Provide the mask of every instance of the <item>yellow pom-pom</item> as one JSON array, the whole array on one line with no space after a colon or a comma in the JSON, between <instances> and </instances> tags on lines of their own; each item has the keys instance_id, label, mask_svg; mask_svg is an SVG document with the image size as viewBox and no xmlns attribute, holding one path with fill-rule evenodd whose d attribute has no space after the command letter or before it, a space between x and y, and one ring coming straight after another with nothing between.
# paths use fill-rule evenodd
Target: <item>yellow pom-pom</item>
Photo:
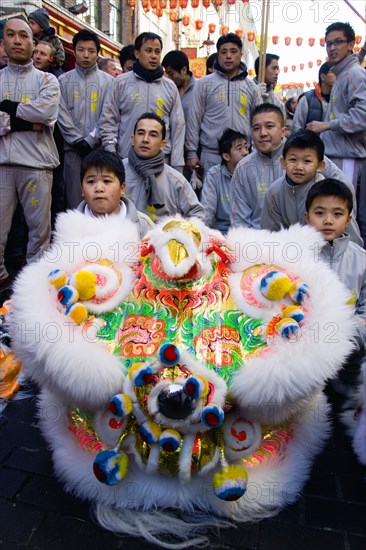
<instances>
[{"instance_id":1,"label":"yellow pom-pom","mask_svg":"<svg viewBox=\"0 0 366 550\"><path fill-rule=\"evenodd\" d=\"M67 283L67 276L65 272L59 269L56 269L49 273L48 277L49 283L55 287L58 291L63 285L64 287Z\"/></svg>"},{"instance_id":2,"label":"yellow pom-pom","mask_svg":"<svg viewBox=\"0 0 366 550\"><path fill-rule=\"evenodd\" d=\"M66 313L75 323L80 324L88 317L88 312L86 308L83 304L77 303L73 303L75 304L71 304L66 310Z\"/></svg>"},{"instance_id":3,"label":"yellow pom-pom","mask_svg":"<svg viewBox=\"0 0 366 550\"><path fill-rule=\"evenodd\" d=\"M215 474L212 481L215 494L219 498L226 501L233 501L237 500L242 496L243 496L246 490L248 476L246 471L241 465L230 465L223 468L223 470Z\"/></svg>"},{"instance_id":4,"label":"yellow pom-pom","mask_svg":"<svg viewBox=\"0 0 366 550\"><path fill-rule=\"evenodd\" d=\"M79 293L79 299L82 301L89 300L95 295L96 291L96 284L97 278L95 274L85 270L81 270L73 275L71 278L72 282L69 284L73 284L77 289Z\"/></svg>"},{"instance_id":5,"label":"yellow pom-pom","mask_svg":"<svg viewBox=\"0 0 366 550\"><path fill-rule=\"evenodd\" d=\"M291 282L288 276L282 272L274 271L262 278L260 285L260 289L263 295L269 300L275 300L273 301L281 300L289 291L291 286Z\"/></svg>"}]
</instances>

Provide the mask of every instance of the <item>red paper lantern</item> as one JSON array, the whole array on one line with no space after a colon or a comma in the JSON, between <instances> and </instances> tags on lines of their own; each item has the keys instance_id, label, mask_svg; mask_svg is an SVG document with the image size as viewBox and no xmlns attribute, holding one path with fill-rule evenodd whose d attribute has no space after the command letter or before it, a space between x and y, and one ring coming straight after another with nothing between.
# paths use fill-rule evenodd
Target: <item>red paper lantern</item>
<instances>
[{"instance_id":1,"label":"red paper lantern","mask_svg":"<svg viewBox=\"0 0 366 550\"><path fill-rule=\"evenodd\" d=\"M308 81L306 81L306 85L309 89L311 87L311 83Z\"/></svg>"},{"instance_id":2,"label":"red paper lantern","mask_svg":"<svg viewBox=\"0 0 366 550\"><path fill-rule=\"evenodd\" d=\"M221 34L222 36L226 36L229 32L229 27L225 25L224 24L221 28Z\"/></svg>"},{"instance_id":3,"label":"red paper lantern","mask_svg":"<svg viewBox=\"0 0 366 550\"><path fill-rule=\"evenodd\" d=\"M141 3L141 4L143 8L144 9L150 6L150 1L148 0L142 0Z\"/></svg>"},{"instance_id":4,"label":"red paper lantern","mask_svg":"<svg viewBox=\"0 0 366 550\"><path fill-rule=\"evenodd\" d=\"M190 17L187 15L183 15L182 20L182 22L184 26L188 26L190 22Z\"/></svg>"},{"instance_id":5,"label":"red paper lantern","mask_svg":"<svg viewBox=\"0 0 366 550\"><path fill-rule=\"evenodd\" d=\"M249 0L242 0L244 4L245 3L249 3Z\"/></svg>"},{"instance_id":6,"label":"red paper lantern","mask_svg":"<svg viewBox=\"0 0 366 550\"><path fill-rule=\"evenodd\" d=\"M286 47L287 45L288 47L291 43L291 37L287 36L284 39Z\"/></svg>"},{"instance_id":7,"label":"red paper lantern","mask_svg":"<svg viewBox=\"0 0 366 550\"><path fill-rule=\"evenodd\" d=\"M209 33L212 34L215 32L216 28L216 24L214 23L210 23L208 26Z\"/></svg>"},{"instance_id":8,"label":"red paper lantern","mask_svg":"<svg viewBox=\"0 0 366 550\"><path fill-rule=\"evenodd\" d=\"M195 21L195 26L196 30L201 30L203 26L203 20L199 19Z\"/></svg>"},{"instance_id":9,"label":"red paper lantern","mask_svg":"<svg viewBox=\"0 0 366 550\"><path fill-rule=\"evenodd\" d=\"M319 43L320 41L320 46L324 47L325 45L325 38L320 38Z\"/></svg>"},{"instance_id":10,"label":"red paper lantern","mask_svg":"<svg viewBox=\"0 0 366 550\"><path fill-rule=\"evenodd\" d=\"M317 81L313 80L313 85L314 87L319 83Z\"/></svg>"},{"instance_id":11,"label":"red paper lantern","mask_svg":"<svg viewBox=\"0 0 366 550\"><path fill-rule=\"evenodd\" d=\"M315 38L310 38L308 39L309 45L310 46L312 46L310 47L314 46L315 42Z\"/></svg>"},{"instance_id":12,"label":"red paper lantern","mask_svg":"<svg viewBox=\"0 0 366 550\"><path fill-rule=\"evenodd\" d=\"M244 30L242 29L237 29L236 28L235 33L241 40L243 38L244 34Z\"/></svg>"},{"instance_id":13,"label":"red paper lantern","mask_svg":"<svg viewBox=\"0 0 366 550\"><path fill-rule=\"evenodd\" d=\"M304 68L304 63L300 63L299 67L300 65L300 70L303 70Z\"/></svg>"},{"instance_id":14,"label":"red paper lantern","mask_svg":"<svg viewBox=\"0 0 366 550\"><path fill-rule=\"evenodd\" d=\"M357 45L361 43L362 39L362 36L360 35L356 35L355 37L355 41Z\"/></svg>"},{"instance_id":15,"label":"red paper lantern","mask_svg":"<svg viewBox=\"0 0 366 550\"><path fill-rule=\"evenodd\" d=\"M247 37L249 42L253 42L255 38L255 33L253 31L249 31L247 34Z\"/></svg>"},{"instance_id":16,"label":"red paper lantern","mask_svg":"<svg viewBox=\"0 0 366 550\"><path fill-rule=\"evenodd\" d=\"M159 0L159 5L160 9L166 9L167 5L167 0Z\"/></svg>"},{"instance_id":17,"label":"red paper lantern","mask_svg":"<svg viewBox=\"0 0 366 550\"><path fill-rule=\"evenodd\" d=\"M280 36L274 35L276 36L272 36L272 40L273 44L277 45L276 44L278 43L279 37Z\"/></svg>"},{"instance_id":18,"label":"red paper lantern","mask_svg":"<svg viewBox=\"0 0 366 550\"><path fill-rule=\"evenodd\" d=\"M289 67L285 66L283 68L284 73L287 73L288 72L288 68Z\"/></svg>"},{"instance_id":19,"label":"red paper lantern","mask_svg":"<svg viewBox=\"0 0 366 550\"><path fill-rule=\"evenodd\" d=\"M188 0L179 0L179 5L181 9L183 9L187 8L188 2Z\"/></svg>"},{"instance_id":20,"label":"red paper lantern","mask_svg":"<svg viewBox=\"0 0 366 550\"><path fill-rule=\"evenodd\" d=\"M310 61L308 63L309 68L311 69L313 67L313 63L314 62Z\"/></svg>"},{"instance_id":21,"label":"red paper lantern","mask_svg":"<svg viewBox=\"0 0 366 550\"><path fill-rule=\"evenodd\" d=\"M355 52L353 53L358 53L360 51L360 47L358 46L354 46L353 51Z\"/></svg>"},{"instance_id":22,"label":"red paper lantern","mask_svg":"<svg viewBox=\"0 0 366 550\"><path fill-rule=\"evenodd\" d=\"M202 2L203 6L207 9L209 8L211 4L211 0L202 0Z\"/></svg>"},{"instance_id":23,"label":"red paper lantern","mask_svg":"<svg viewBox=\"0 0 366 550\"><path fill-rule=\"evenodd\" d=\"M291 68L294 73L296 70L296 65L292 65Z\"/></svg>"},{"instance_id":24,"label":"red paper lantern","mask_svg":"<svg viewBox=\"0 0 366 550\"><path fill-rule=\"evenodd\" d=\"M321 59L317 59L317 66L320 66L322 64L322 60Z\"/></svg>"},{"instance_id":25,"label":"red paper lantern","mask_svg":"<svg viewBox=\"0 0 366 550\"><path fill-rule=\"evenodd\" d=\"M150 0L150 4L152 9L156 9L158 6L158 0Z\"/></svg>"},{"instance_id":26,"label":"red paper lantern","mask_svg":"<svg viewBox=\"0 0 366 550\"><path fill-rule=\"evenodd\" d=\"M148 13L150 10L150 5L147 5L147 6L143 8L145 13Z\"/></svg>"},{"instance_id":27,"label":"red paper lantern","mask_svg":"<svg viewBox=\"0 0 366 550\"><path fill-rule=\"evenodd\" d=\"M178 4L178 0L169 0L169 6L171 10L175 10L177 8Z\"/></svg>"},{"instance_id":28,"label":"red paper lantern","mask_svg":"<svg viewBox=\"0 0 366 550\"><path fill-rule=\"evenodd\" d=\"M164 10L159 7L160 8L156 8L155 12L157 17L160 18L163 16Z\"/></svg>"},{"instance_id":29,"label":"red paper lantern","mask_svg":"<svg viewBox=\"0 0 366 550\"><path fill-rule=\"evenodd\" d=\"M223 4L223 0L214 0L214 5L218 8L222 6Z\"/></svg>"},{"instance_id":30,"label":"red paper lantern","mask_svg":"<svg viewBox=\"0 0 366 550\"><path fill-rule=\"evenodd\" d=\"M199 0L191 0L191 4L192 8L196 9L197 7L198 9L199 4Z\"/></svg>"},{"instance_id":31,"label":"red paper lantern","mask_svg":"<svg viewBox=\"0 0 366 550\"><path fill-rule=\"evenodd\" d=\"M296 41L297 46L301 46L303 41L303 38L302 37L298 37L297 36Z\"/></svg>"},{"instance_id":32,"label":"red paper lantern","mask_svg":"<svg viewBox=\"0 0 366 550\"><path fill-rule=\"evenodd\" d=\"M169 16L170 21L174 23L177 21L178 17L178 12L175 10L171 10Z\"/></svg>"},{"instance_id":33,"label":"red paper lantern","mask_svg":"<svg viewBox=\"0 0 366 550\"><path fill-rule=\"evenodd\" d=\"M133 10L136 6L136 0L128 0L128 4L131 9Z\"/></svg>"},{"instance_id":34,"label":"red paper lantern","mask_svg":"<svg viewBox=\"0 0 366 550\"><path fill-rule=\"evenodd\" d=\"M231 6L231 5L235 5L236 1L237 0L226 0L228 5Z\"/></svg>"}]
</instances>

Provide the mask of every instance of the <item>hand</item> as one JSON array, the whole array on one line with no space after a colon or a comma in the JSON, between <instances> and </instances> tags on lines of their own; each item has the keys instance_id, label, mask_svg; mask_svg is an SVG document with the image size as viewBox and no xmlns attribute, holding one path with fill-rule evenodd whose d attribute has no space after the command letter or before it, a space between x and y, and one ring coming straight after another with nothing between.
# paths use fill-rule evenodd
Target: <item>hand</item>
<instances>
[{"instance_id":1,"label":"hand","mask_svg":"<svg viewBox=\"0 0 366 550\"><path fill-rule=\"evenodd\" d=\"M330 125L329 122L315 121L311 121L313 122L308 123L306 127L307 130L310 130L317 133L320 133L330 129Z\"/></svg>"},{"instance_id":2,"label":"hand","mask_svg":"<svg viewBox=\"0 0 366 550\"><path fill-rule=\"evenodd\" d=\"M258 88L263 99L268 99L269 95L267 91L267 86L265 82L258 84Z\"/></svg>"},{"instance_id":3,"label":"hand","mask_svg":"<svg viewBox=\"0 0 366 550\"><path fill-rule=\"evenodd\" d=\"M80 156L82 158L86 157L92 150L91 146L89 144L85 139L81 139L74 144L74 146L76 150Z\"/></svg>"},{"instance_id":4,"label":"hand","mask_svg":"<svg viewBox=\"0 0 366 550\"><path fill-rule=\"evenodd\" d=\"M198 157L193 157L195 158L188 159L186 164L188 168L189 169L193 172L195 169L201 167L201 164Z\"/></svg>"},{"instance_id":5,"label":"hand","mask_svg":"<svg viewBox=\"0 0 366 550\"><path fill-rule=\"evenodd\" d=\"M12 117L16 117L16 111L19 104L19 102L17 102L9 100L4 100L0 102L0 111L6 112L7 113Z\"/></svg>"}]
</instances>

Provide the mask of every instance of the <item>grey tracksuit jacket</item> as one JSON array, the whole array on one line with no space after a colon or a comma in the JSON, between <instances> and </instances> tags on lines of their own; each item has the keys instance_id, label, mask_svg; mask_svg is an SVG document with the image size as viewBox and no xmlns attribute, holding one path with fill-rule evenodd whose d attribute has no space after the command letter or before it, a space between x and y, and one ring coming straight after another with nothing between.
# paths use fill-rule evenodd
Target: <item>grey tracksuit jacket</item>
<instances>
[{"instance_id":1,"label":"grey tracksuit jacket","mask_svg":"<svg viewBox=\"0 0 366 550\"><path fill-rule=\"evenodd\" d=\"M250 136L250 119L254 108L263 101L257 86L246 74L246 66L242 64L240 73L231 79L225 74L218 71L202 78L196 82L188 122L186 146L188 159L198 156L197 151L200 143L203 152L218 153L218 140L227 127Z\"/></svg>"},{"instance_id":2,"label":"grey tracksuit jacket","mask_svg":"<svg viewBox=\"0 0 366 550\"><path fill-rule=\"evenodd\" d=\"M206 224L210 227L218 230L226 234L230 226L230 191L232 178L232 174L228 170L226 164L222 163L212 167L206 175L202 191L201 202L205 210Z\"/></svg>"},{"instance_id":3,"label":"grey tracksuit jacket","mask_svg":"<svg viewBox=\"0 0 366 550\"><path fill-rule=\"evenodd\" d=\"M356 54L352 54L333 66L332 70L337 77L332 89L328 108L324 120L330 122L330 130L320 134L324 143L326 156L336 158L347 158L366 159L366 71L360 64Z\"/></svg>"},{"instance_id":4,"label":"grey tracksuit jacket","mask_svg":"<svg viewBox=\"0 0 366 550\"><path fill-rule=\"evenodd\" d=\"M20 102L16 111L16 116L29 122L44 124L42 131L10 131L10 117L7 113L0 111L0 164L18 165L41 169L53 169L59 165L59 158L53 135L53 131L57 116L60 97L60 88L56 77L51 74L40 71L34 67L32 62L26 65L9 64L0 73L0 101L7 99L13 101Z\"/></svg>"},{"instance_id":5,"label":"grey tracksuit jacket","mask_svg":"<svg viewBox=\"0 0 366 550\"><path fill-rule=\"evenodd\" d=\"M105 107L105 102L108 90L111 86L113 82L113 77L98 69L97 65L88 69L84 69L76 65L75 69L65 73L59 77L59 82L61 90L61 96L58 123L65 142L65 151L70 150L75 143L81 139L85 139L93 149L99 143L98 122L101 113Z\"/></svg>"},{"instance_id":6,"label":"grey tracksuit jacket","mask_svg":"<svg viewBox=\"0 0 366 550\"><path fill-rule=\"evenodd\" d=\"M130 138L133 134L134 127L137 119L146 112L153 112L164 119L167 131L166 136L167 145L163 152L170 157L170 166L184 167L183 147L184 149L185 128L184 115L178 90L175 84L165 76L149 83L132 71L118 76L113 83L106 106L100 120L100 133L102 140L103 148L112 152L117 152L121 158L127 157L131 144Z\"/></svg>"}]
</instances>

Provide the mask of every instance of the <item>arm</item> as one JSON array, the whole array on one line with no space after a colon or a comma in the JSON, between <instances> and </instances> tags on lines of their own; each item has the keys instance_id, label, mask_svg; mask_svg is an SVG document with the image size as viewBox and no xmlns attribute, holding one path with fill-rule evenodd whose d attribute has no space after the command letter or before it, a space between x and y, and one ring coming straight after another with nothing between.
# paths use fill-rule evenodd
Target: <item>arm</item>
<instances>
[{"instance_id":1,"label":"arm","mask_svg":"<svg viewBox=\"0 0 366 550\"><path fill-rule=\"evenodd\" d=\"M216 167L209 170L205 178L205 181L202 190L201 202L203 209L204 207L206 224L210 227L213 227L216 213L218 200L217 189L215 184L215 180L220 177L220 173L216 169Z\"/></svg>"},{"instance_id":2,"label":"arm","mask_svg":"<svg viewBox=\"0 0 366 550\"><path fill-rule=\"evenodd\" d=\"M234 227L242 226L247 227L253 227L253 222L252 218L258 197L257 190L257 181L259 181L259 172L258 167L253 164L246 164L240 165L240 162L234 172L232 180L231 193L230 224ZM260 226L258 223L258 229Z\"/></svg>"},{"instance_id":3,"label":"arm","mask_svg":"<svg viewBox=\"0 0 366 550\"><path fill-rule=\"evenodd\" d=\"M103 150L104 149L110 152L116 153L117 149L118 131L121 118L120 105L120 97L123 97L123 93L122 84L119 83L118 76L109 89L104 103L104 107L101 113L98 124L100 137L102 141Z\"/></svg>"},{"instance_id":4,"label":"arm","mask_svg":"<svg viewBox=\"0 0 366 550\"><path fill-rule=\"evenodd\" d=\"M261 217L261 229L267 229L271 231L276 231L280 230L283 226L283 222L281 214L280 209L276 202L277 192L269 188L265 196L265 199Z\"/></svg>"},{"instance_id":5,"label":"arm","mask_svg":"<svg viewBox=\"0 0 366 550\"><path fill-rule=\"evenodd\" d=\"M365 348L366 338L366 270L363 275L361 286L360 293L355 305L355 314L356 330L353 338L359 350Z\"/></svg>"},{"instance_id":6,"label":"arm","mask_svg":"<svg viewBox=\"0 0 366 550\"><path fill-rule=\"evenodd\" d=\"M82 140L84 137L79 129L75 125L68 106L67 101L67 88L72 85L69 81L62 78L60 81L61 94L59 107L58 124L63 137L65 141L71 145L75 144L78 141Z\"/></svg>"},{"instance_id":7,"label":"arm","mask_svg":"<svg viewBox=\"0 0 366 550\"><path fill-rule=\"evenodd\" d=\"M306 122L308 114L308 104L307 100L305 96L303 96L300 101L297 105L294 116L291 130L291 134L295 133L300 130L306 128Z\"/></svg>"},{"instance_id":8,"label":"arm","mask_svg":"<svg viewBox=\"0 0 366 550\"><path fill-rule=\"evenodd\" d=\"M179 182L177 180L177 191L178 195L177 199L177 208L180 213L184 216L191 217L196 216L205 221L205 212L194 191L188 181L181 175Z\"/></svg>"},{"instance_id":9,"label":"arm","mask_svg":"<svg viewBox=\"0 0 366 550\"><path fill-rule=\"evenodd\" d=\"M184 151L185 129L185 122L184 115L178 90L174 84L174 96L172 102L173 106L169 116L170 134L171 143L170 164L173 168L184 167Z\"/></svg>"},{"instance_id":10,"label":"arm","mask_svg":"<svg viewBox=\"0 0 366 550\"><path fill-rule=\"evenodd\" d=\"M187 162L188 166L192 164L191 168L193 169L199 163L198 156L198 151L200 132L200 127L203 117L205 109L205 89L202 81L198 81L195 86L192 100L192 104L189 113L187 124L187 135L186 139L187 159L193 162Z\"/></svg>"}]
</instances>

